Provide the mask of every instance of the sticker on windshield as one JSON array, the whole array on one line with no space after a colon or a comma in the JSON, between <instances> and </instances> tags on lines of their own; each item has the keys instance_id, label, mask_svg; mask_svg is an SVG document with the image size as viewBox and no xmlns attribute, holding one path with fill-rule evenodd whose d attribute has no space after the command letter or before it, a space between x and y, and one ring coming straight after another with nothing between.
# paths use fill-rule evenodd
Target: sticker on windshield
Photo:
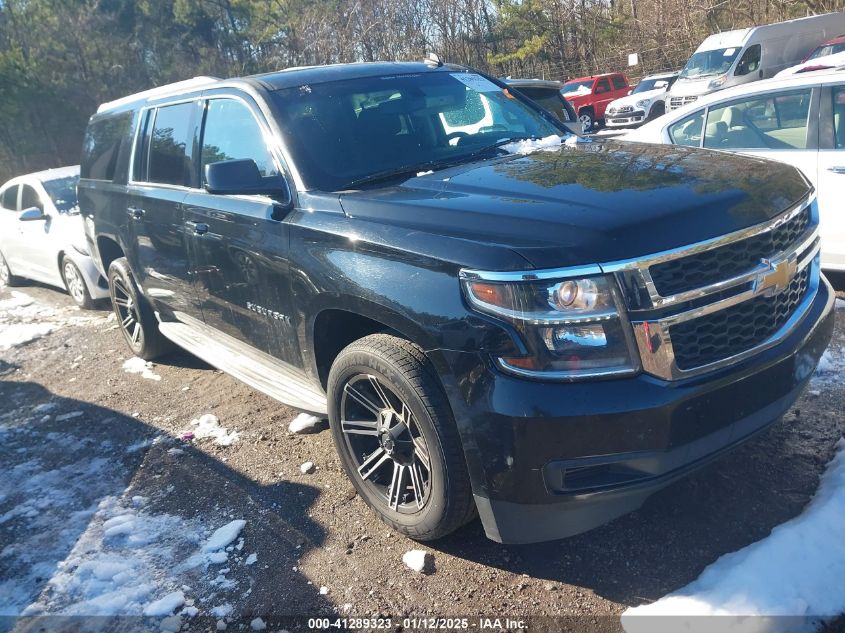
<instances>
[{"instance_id":1,"label":"sticker on windshield","mask_svg":"<svg viewBox=\"0 0 845 633\"><path fill-rule=\"evenodd\" d=\"M723 56L728 57L733 55L736 50L735 46L734 48L729 48L724 51Z\"/></svg>"},{"instance_id":2,"label":"sticker on windshield","mask_svg":"<svg viewBox=\"0 0 845 633\"><path fill-rule=\"evenodd\" d=\"M453 73L450 75L468 87L478 92L497 92L501 90L501 88L479 74L471 73Z\"/></svg>"}]
</instances>

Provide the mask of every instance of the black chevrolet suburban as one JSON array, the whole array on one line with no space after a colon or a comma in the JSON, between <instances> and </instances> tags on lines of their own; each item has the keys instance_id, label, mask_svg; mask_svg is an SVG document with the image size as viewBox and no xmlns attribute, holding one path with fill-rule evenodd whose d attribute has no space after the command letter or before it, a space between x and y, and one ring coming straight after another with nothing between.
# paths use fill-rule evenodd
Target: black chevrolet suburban
<instances>
[{"instance_id":1,"label":"black chevrolet suburban","mask_svg":"<svg viewBox=\"0 0 845 633\"><path fill-rule=\"evenodd\" d=\"M638 507L648 495L779 420L803 390L831 336L833 292L819 270L818 212L812 188L797 170L779 163L676 146L654 146L577 140L552 116L496 79L462 67L432 63L370 63L293 69L235 80L197 78L104 104L91 119L84 142L79 198L90 247L110 285L112 303L127 343L142 358L153 359L175 344L291 407L327 418L342 464L362 499L394 528L420 541L439 538L479 515L489 538L510 543L555 539L582 532Z\"/></svg>"}]
</instances>

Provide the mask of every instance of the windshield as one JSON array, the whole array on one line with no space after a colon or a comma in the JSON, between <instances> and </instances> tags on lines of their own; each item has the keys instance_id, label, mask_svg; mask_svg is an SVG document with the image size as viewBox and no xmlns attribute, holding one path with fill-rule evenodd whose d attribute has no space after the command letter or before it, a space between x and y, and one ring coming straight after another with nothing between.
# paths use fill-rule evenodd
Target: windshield
<instances>
[{"instance_id":1,"label":"windshield","mask_svg":"<svg viewBox=\"0 0 845 633\"><path fill-rule=\"evenodd\" d=\"M279 112L279 122L291 153L307 188L328 191L341 190L372 176L424 165L423 171L463 160L472 160L482 150L509 139L538 138L561 134L565 131L528 102L475 73L459 72L431 72L415 74L371 77L286 88L272 93Z\"/></svg>"},{"instance_id":2,"label":"windshield","mask_svg":"<svg viewBox=\"0 0 845 633\"><path fill-rule=\"evenodd\" d=\"M817 59L817 58L835 54L845 52L845 42L820 46L811 53L807 60Z\"/></svg>"},{"instance_id":3,"label":"windshield","mask_svg":"<svg viewBox=\"0 0 845 633\"><path fill-rule=\"evenodd\" d=\"M566 83L561 90L562 95L566 95L591 94L594 79L588 79L590 80L574 81Z\"/></svg>"},{"instance_id":4,"label":"windshield","mask_svg":"<svg viewBox=\"0 0 845 633\"><path fill-rule=\"evenodd\" d=\"M77 176L68 177L42 181L43 186L56 208L61 213L71 213L78 212L76 187L79 177Z\"/></svg>"},{"instance_id":5,"label":"windshield","mask_svg":"<svg viewBox=\"0 0 845 633\"><path fill-rule=\"evenodd\" d=\"M673 78L663 77L665 78L653 78L641 80L633 90L632 94L636 94L661 88L665 90L671 85Z\"/></svg>"},{"instance_id":6,"label":"windshield","mask_svg":"<svg viewBox=\"0 0 845 633\"><path fill-rule=\"evenodd\" d=\"M740 51L742 47L731 47L729 48L697 52L693 54L680 74L681 78L694 79L713 75L724 74L729 70Z\"/></svg>"}]
</instances>

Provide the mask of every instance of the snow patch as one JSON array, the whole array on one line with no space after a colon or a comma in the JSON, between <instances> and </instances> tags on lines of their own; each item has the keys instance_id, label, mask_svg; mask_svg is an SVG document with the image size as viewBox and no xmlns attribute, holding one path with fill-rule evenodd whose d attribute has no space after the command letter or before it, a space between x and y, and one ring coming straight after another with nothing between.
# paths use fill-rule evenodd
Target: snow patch
<instances>
[{"instance_id":1,"label":"snow patch","mask_svg":"<svg viewBox=\"0 0 845 633\"><path fill-rule=\"evenodd\" d=\"M288 430L290 433L299 434L312 432L315 428L321 424L322 419L316 416L310 415L305 413L301 413L292 420L289 425Z\"/></svg>"},{"instance_id":2,"label":"snow patch","mask_svg":"<svg viewBox=\"0 0 845 633\"><path fill-rule=\"evenodd\" d=\"M182 591L174 591L157 600L153 601L144 608L143 615L150 617L161 617L170 615L178 608L185 604L185 597Z\"/></svg>"},{"instance_id":3,"label":"snow patch","mask_svg":"<svg viewBox=\"0 0 845 633\"><path fill-rule=\"evenodd\" d=\"M161 376L152 371L154 365L151 361L146 361L138 357L132 357L124 362L122 366L124 371L127 373L140 374L142 378L157 381L161 381Z\"/></svg>"},{"instance_id":4,"label":"snow patch","mask_svg":"<svg viewBox=\"0 0 845 633\"><path fill-rule=\"evenodd\" d=\"M267 627L265 623L262 618L258 617L251 621L250 626L253 631L258 631L265 630Z\"/></svg>"},{"instance_id":5,"label":"snow patch","mask_svg":"<svg viewBox=\"0 0 845 633\"><path fill-rule=\"evenodd\" d=\"M845 300L837 298L835 301L835 309L845 309Z\"/></svg>"},{"instance_id":6,"label":"snow patch","mask_svg":"<svg viewBox=\"0 0 845 633\"><path fill-rule=\"evenodd\" d=\"M315 470L315 465L312 461L307 461L300 465L300 470L302 474L312 474Z\"/></svg>"},{"instance_id":7,"label":"snow patch","mask_svg":"<svg viewBox=\"0 0 845 633\"><path fill-rule=\"evenodd\" d=\"M245 525L246 520L234 520L217 529L202 547L202 552L206 553L220 550L226 547L236 539Z\"/></svg>"},{"instance_id":8,"label":"snow patch","mask_svg":"<svg viewBox=\"0 0 845 633\"><path fill-rule=\"evenodd\" d=\"M719 622L720 630L764 632L778 630L780 624L774 617L750 619L746 616L804 616L795 631L816 631L819 621L845 611L845 592L841 591L845 570L845 541L842 537L842 527L845 523L845 437L837 443L837 454L829 464L815 495L801 515L782 525L774 528L768 537L739 551L724 555L706 569L695 582L651 604L628 609L622 616L622 624L628 633L651 632L657 630L655 619L647 616L678 616L666 625L673 630L708 633L714 625L712 620L695 616L709 615L736 616Z\"/></svg>"},{"instance_id":9,"label":"snow patch","mask_svg":"<svg viewBox=\"0 0 845 633\"><path fill-rule=\"evenodd\" d=\"M239 438L239 434L235 431L230 431L226 428L221 426L217 417L211 414L204 414L199 418L192 421L191 425L197 427L194 431L194 438L201 439L209 438L213 440L215 444L223 446L229 446L236 442Z\"/></svg>"},{"instance_id":10,"label":"snow patch","mask_svg":"<svg viewBox=\"0 0 845 633\"><path fill-rule=\"evenodd\" d=\"M526 155L536 151L556 149L560 147L563 140L559 135L551 135L546 137L538 139L527 139L505 144L501 146L507 152L513 154L519 154Z\"/></svg>"},{"instance_id":11,"label":"snow patch","mask_svg":"<svg viewBox=\"0 0 845 633\"><path fill-rule=\"evenodd\" d=\"M256 553L252 553L247 557L245 561L245 565L250 566L256 563L257 561L257 555Z\"/></svg>"},{"instance_id":12,"label":"snow patch","mask_svg":"<svg viewBox=\"0 0 845 633\"><path fill-rule=\"evenodd\" d=\"M431 556L427 551L414 549L407 552L402 556L402 560L406 566L416 572L421 573L426 569L426 566L430 559Z\"/></svg>"},{"instance_id":13,"label":"snow patch","mask_svg":"<svg viewBox=\"0 0 845 633\"><path fill-rule=\"evenodd\" d=\"M49 334L55 329L53 325L49 323L15 323L4 326L2 332L0 332L0 350L7 350L22 346Z\"/></svg>"}]
</instances>

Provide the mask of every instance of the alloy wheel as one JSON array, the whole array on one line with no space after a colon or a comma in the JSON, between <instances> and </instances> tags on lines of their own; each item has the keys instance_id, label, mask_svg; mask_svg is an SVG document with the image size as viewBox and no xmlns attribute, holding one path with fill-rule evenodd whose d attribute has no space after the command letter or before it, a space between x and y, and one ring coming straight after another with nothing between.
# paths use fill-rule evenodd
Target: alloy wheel
<instances>
[{"instance_id":1,"label":"alloy wheel","mask_svg":"<svg viewBox=\"0 0 845 633\"><path fill-rule=\"evenodd\" d=\"M83 303L85 299L85 287L84 282L77 268L72 262L69 261L64 264L64 276L68 292L77 303Z\"/></svg>"},{"instance_id":2,"label":"alloy wheel","mask_svg":"<svg viewBox=\"0 0 845 633\"><path fill-rule=\"evenodd\" d=\"M142 335L142 330L139 316L137 306L123 281L118 277L112 278L113 292L113 302L119 318L121 327L133 346L138 346Z\"/></svg>"},{"instance_id":3,"label":"alloy wheel","mask_svg":"<svg viewBox=\"0 0 845 633\"><path fill-rule=\"evenodd\" d=\"M370 374L357 374L349 379L344 386L340 405L341 425L345 446L354 461L357 473L365 485L375 490L391 510L407 514L421 511L428 502L431 491L431 466L428 446L410 408L385 380Z\"/></svg>"}]
</instances>

